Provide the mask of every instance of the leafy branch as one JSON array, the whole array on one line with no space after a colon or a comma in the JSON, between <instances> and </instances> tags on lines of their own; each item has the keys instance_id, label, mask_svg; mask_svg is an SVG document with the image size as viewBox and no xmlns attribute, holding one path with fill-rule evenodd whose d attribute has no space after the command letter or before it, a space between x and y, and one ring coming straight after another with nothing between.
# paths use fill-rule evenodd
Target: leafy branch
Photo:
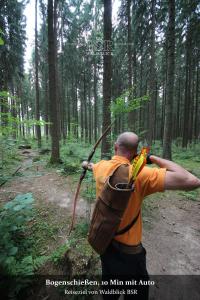
<instances>
[{"instance_id":1,"label":"leafy branch","mask_svg":"<svg viewBox=\"0 0 200 300\"><path fill-rule=\"evenodd\" d=\"M111 105L110 109L113 116L118 116L123 113L128 113L138 109L142 106L142 104L147 102L148 100L149 102L149 96L147 95L145 95L141 97L131 99L133 93L133 89L128 89L130 90L126 90L123 94L116 98L114 102Z\"/></svg>"}]
</instances>

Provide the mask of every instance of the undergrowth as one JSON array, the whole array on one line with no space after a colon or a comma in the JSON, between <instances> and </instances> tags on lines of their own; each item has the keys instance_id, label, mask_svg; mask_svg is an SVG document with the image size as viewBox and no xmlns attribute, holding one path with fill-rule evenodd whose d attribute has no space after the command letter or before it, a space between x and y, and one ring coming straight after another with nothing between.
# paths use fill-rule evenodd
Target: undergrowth
<instances>
[{"instance_id":1,"label":"undergrowth","mask_svg":"<svg viewBox=\"0 0 200 300\"><path fill-rule=\"evenodd\" d=\"M0 266L2 275L13 276L22 276L33 275L35 270L42 264L45 262L46 258L45 256L33 256L32 250L34 242L33 238L29 234L29 223L33 220L35 212L33 208L33 204L34 200L31 193L16 196L14 200L7 202L9 203L4 204L0 211L1 222L0 227Z\"/></svg>"}]
</instances>

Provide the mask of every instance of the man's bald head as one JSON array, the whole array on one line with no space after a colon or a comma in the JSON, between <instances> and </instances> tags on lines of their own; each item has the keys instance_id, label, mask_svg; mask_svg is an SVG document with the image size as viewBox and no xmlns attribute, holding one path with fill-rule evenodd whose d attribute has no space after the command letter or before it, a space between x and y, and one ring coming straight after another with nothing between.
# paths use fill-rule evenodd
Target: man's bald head
<instances>
[{"instance_id":1,"label":"man's bald head","mask_svg":"<svg viewBox=\"0 0 200 300\"><path fill-rule=\"evenodd\" d=\"M136 155L137 151L138 144L139 140L138 136L135 133L131 132L125 132L119 135L115 144L115 151L116 155L119 155L124 156L130 160Z\"/></svg>"}]
</instances>

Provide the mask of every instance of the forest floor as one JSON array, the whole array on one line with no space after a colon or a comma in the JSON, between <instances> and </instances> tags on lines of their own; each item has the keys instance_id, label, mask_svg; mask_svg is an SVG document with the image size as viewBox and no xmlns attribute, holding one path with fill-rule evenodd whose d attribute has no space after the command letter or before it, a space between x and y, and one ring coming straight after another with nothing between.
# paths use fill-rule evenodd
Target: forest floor
<instances>
[{"instance_id":1,"label":"forest floor","mask_svg":"<svg viewBox=\"0 0 200 300\"><path fill-rule=\"evenodd\" d=\"M143 219L144 222L143 243L147 251L147 267L150 274L189 274L200 275L200 205L200 195L199 191L187 192L173 192L168 192L156 194L144 200ZM31 192L36 200L37 205L40 209L42 218L46 219L48 224L49 220L57 230L49 237L41 237L43 240L41 254L47 254L66 241L67 233L69 227L72 208L72 203L77 183L77 178L75 179L71 176L64 176L55 168L46 167L46 161L41 159L37 160L38 152L35 150L19 150L19 154L21 158L19 164L21 167L17 174L5 183L0 190L0 196L2 203L14 199L15 195ZM77 207L77 215L79 219L87 217L90 209L87 201L80 197ZM195 165L198 175L200 171L200 164ZM55 274L58 270L54 268L50 273ZM40 230L40 236L45 235L45 231ZM50 271L49 266L42 273ZM100 262L97 262L98 267Z\"/></svg>"}]
</instances>

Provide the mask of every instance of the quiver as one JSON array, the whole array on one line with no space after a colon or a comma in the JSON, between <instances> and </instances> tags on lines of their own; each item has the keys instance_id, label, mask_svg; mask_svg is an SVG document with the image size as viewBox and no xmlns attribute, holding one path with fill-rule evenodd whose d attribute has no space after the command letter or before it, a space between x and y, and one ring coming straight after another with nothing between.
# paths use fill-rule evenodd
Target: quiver
<instances>
[{"instance_id":1,"label":"quiver","mask_svg":"<svg viewBox=\"0 0 200 300\"><path fill-rule=\"evenodd\" d=\"M116 234L121 221L125 210L128 204L130 196L134 189L133 183L129 181L129 164L123 164L118 167L109 177L106 182L99 196L96 201L96 203L92 217L91 224L89 229L88 240L93 249L99 254L102 255Z\"/></svg>"}]
</instances>

